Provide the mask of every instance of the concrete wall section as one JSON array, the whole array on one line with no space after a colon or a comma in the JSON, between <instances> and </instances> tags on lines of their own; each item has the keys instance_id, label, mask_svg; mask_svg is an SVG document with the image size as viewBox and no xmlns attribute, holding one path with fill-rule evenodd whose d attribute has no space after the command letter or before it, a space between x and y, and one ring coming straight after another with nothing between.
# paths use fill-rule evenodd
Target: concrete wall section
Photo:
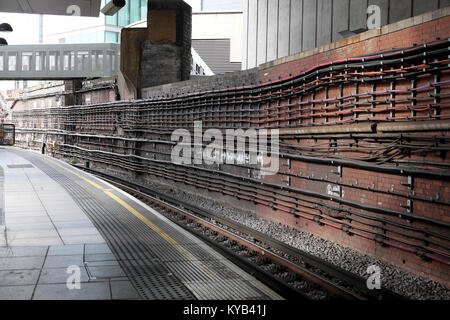
<instances>
[{"instance_id":1,"label":"concrete wall section","mask_svg":"<svg viewBox=\"0 0 450 320\"><path fill-rule=\"evenodd\" d=\"M349 29L351 31L359 30L363 30L367 28L367 9L368 5L367 0L350 0L350 11L351 9L349 23L350 24Z\"/></svg>"},{"instance_id":2,"label":"concrete wall section","mask_svg":"<svg viewBox=\"0 0 450 320\"><path fill-rule=\"evenodd\" d=\"M257 47L257 63L258 65L265 62L267 58L267 50L266 52L267 44L267 30L268 26L267 22L268 6L268 0L258 1L258 24Z\"/></svg>"},{"instance_id":3,"label":"concrete wall section","mask_svg":"<svg viewBox=\"0 0 450 320\"><path fill-rule=\"evenodd\" d=\"M291 5L290 28L290 54L294 54L302 51L302 43L303 9L303 0L291 0Z\"/></svg>"},{"instance_id":4,"label":"concrete wall section","mask_svg":"<svg viewBox=\"0 0 450 320\"><path fill-rule=\"evenodd\" d=\"M278 44L278 0L269 0L268 3L268 21L267 44L267 60L269 61L277 58ZM255 67L255 65L250 65L247 67Z\"/></svg>"},{"instance_id":5,"label":"concrete wall section","mask_svg":"<svg viewBox=\"0 0 450 320\"><path fill-rule=\"evenodd\" d=\"M332 42L331 41L332 15L332 8L333 2L326 0L318 0L317 7L317 13L318 11L317 20L317 41L316 46L318 46Z\"/></svg>"},{"instance_id":6,"label":"concrete wall section","mask_svg":"<svg viewBox=\"0 0 450 320\"><path fill-rule=\"evenodd\" d=\"M243 0L243 20L242 18L243 26L242 47L242 69L246 70L247 69L249 68L247 66L248 48L248 4L249 0Z\"/></svg>"},{"instance_id":7,"label":"concrete wall section","mask_svg":"<svg viewBox=\"0 0 450 320\"><path fill-rule=\"evenodd\" d=\"M285 56L289 55L290 39L290 0L285 0L283 1L279 1L279 6L278 39L278 48L277 52L279 57Z\"/></svg>"},{"instance_id":8,"label":"concrete wall section","mask_svg":"<svg viewBox=\"0 0 450 320\"><path fill-rule=\"evenodd\" d=\"M333 13L332 36L332 41L336 41L342 39L343 37L340 32L348 30L349 26L349 14L348 10L349 6L349 0L333 0Z\"/></svg>"},{"instance_id":9,"label":"concrete wall section","mask_svg":"<svg viewBox=\"0 0 450 320\"><path fill-rule=\"evenodd\" d=\"M433 11L438 9L439 1L440 0L413 0L413 15L419 15L428 12Z\"/></svg>"},{"instance_id":10,"label":"concrete wall section","mask_svg":"<svg viewBox=\"0 0 450 320\"><path fill-rule=\"evenodd\" d=\"M396 0L394 1L390 1L389 16L389 23L393 23L411 17L412 9L412 1L410 0Z\"/></svg>"},{"instance_id":11,"label":"concrete wall section","mask_svg":"<svg viewBox=\"0 0 450 320\"><path fill-rule=\"evenodd\" d=\"M258 14L249 14L248 19L248 64L251 66L255 66L257 61L257 47L258 25ZM258 6L257 0L249 0L249 12L257 12Z\"/></svg>"},{"instance_id":12,"label":"concrete wall section","mask_svg":"<svg viewBox=\"0 0 450 320\"><path fill-rule=\"evenodd\" d=\"M316 13L317 9L317 0L303 0L303 7L304 11L303 22L303 35L302 44L303 50L307 50L316 47L316 29L317 17Z\"/></svg>"}]
</instances>

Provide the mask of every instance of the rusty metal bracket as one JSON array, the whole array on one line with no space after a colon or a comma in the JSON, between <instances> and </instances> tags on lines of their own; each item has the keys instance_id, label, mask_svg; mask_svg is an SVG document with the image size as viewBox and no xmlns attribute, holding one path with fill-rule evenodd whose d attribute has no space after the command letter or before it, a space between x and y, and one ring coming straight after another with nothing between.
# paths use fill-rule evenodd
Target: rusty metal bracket
<instances>
[{"instance_id":1,"label":"rusty metal bracket","mask_svg":"<svg viewBox=\"0 0 450 320\"><path fill-rule=\"evenodd\" d=\"M386 236L380 234L376 234L374 238L375 242L379 244L383 247L386 247L387 246L385 242L385 240L387 240Z\"/></svg>"},{"instance_id":2,"label":"rusty metal bracket","mask_svg":"<svg viewBox=\"0 0 450 320\"><path fill-rule=\"evenodd\" d=\"M325 224L320 220L324 219L322 217L318 215L314 215L313 218L314 222L318 223L321 227L322 226Z\"/></svg>"},{"instance_id":3,"label":"rusty metal bracket","mask_svg":"<svg viewBox=\"0 0 450 320\"><path fill-rule=\"evenodd\" d=\"M350 236L354 235L353 234L350 230L353 228L349 225L344 223L342 224L341 225L340 230L344 231L346 233Z\"/></svg>"}]
</instances>

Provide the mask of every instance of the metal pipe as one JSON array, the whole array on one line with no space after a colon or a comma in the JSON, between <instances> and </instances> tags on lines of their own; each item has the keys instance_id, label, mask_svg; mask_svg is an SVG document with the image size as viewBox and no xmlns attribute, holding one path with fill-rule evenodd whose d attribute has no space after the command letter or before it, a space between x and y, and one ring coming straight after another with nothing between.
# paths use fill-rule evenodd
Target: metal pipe
<instances>
[{"instance_id":1,"label":"metal pipe","mask_svg":"<svg viewBox=\"0 0 450 320\"><path fill-rule=\"evenodd\" d=\"M377 131L384 132L400 132L423 131L431 131L450 130L450 120L435 120L431 121L427 121L405 122L391 122L387 123L387 122L377 124Z\"/></svg>"},{"instance_id":2,"label":"metal pipe","mask_svg":"<svg viewBox=\"0 0 450 320\"><path fill-rule=\"evenodd\" d=\"M343 133L376 133L377 124L369 122L370 123L360 123L348 125L334 126L322 126L299 128L293 128L279 129L279 135L295 135L318 134Z\"/></svg>"}]
</instances>

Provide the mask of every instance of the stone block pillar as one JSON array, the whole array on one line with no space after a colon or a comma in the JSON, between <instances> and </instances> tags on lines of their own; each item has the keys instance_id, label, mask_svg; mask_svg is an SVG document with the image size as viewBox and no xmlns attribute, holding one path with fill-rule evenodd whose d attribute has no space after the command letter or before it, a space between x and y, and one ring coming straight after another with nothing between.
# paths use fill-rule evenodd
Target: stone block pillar
<instances>
[{"instance_id":1,"label":"stone block pillar","mask_svg":"<svg viewBox=\"0 0 450 320\"><path fill-rule=\"evenodd\" d=\"M148 0L147 28L123 28L121 36L121 58L119 80L119 88L122 98L140 98L141 89L154 86L186 80L190 78L191 64L191 34L192 8L182 0Z\"/></svg>"}]
</instances>

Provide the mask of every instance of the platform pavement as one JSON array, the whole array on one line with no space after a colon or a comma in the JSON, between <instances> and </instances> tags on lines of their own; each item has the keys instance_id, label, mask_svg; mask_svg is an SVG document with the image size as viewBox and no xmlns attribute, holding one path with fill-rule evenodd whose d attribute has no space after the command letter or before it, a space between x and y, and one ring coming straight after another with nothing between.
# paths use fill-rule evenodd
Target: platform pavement
<instances>
[{"instance_id":1,"label":"platform pavement","mask_svg":"<svg viewBox=\"0 0 450 320\"><path fill-rule=\"evenodd\" d=\"M5 222L0 218L0 256L0 300L13 299L138 299L139 295L130 282L103 238L85 214L61 186L26 160L2 148L0 152L0 167L2 168L4 183L1 189L0 203L5 214ZM69 289L66 283L73 284L71 276L75 274L68 266L78 266L80 271L80 288Z\"/></svg>"},{"instance_id":2,"label":"platform pavement","mask_svg":"<svg viewBox=\"0 0 450 320\"><path fill-rule=\"evenodd\" d=\"M5 183L6 232L3 238L3 257L0 256L0 271L6 271L0 277L0 298L47 299L135 299L137 294L144 299L167 300L253 300L282 299L282 297L250 274L241 269L204 242L166 217L156 210L112 185L56 159L20 149L9 147L0 149L0 166L4 167ZM82 267L84 276L80 290L69 290L66 284L68 277L67 266ZM91 252L102 248L106 251Z\"/></svg>"}]
</instances>

